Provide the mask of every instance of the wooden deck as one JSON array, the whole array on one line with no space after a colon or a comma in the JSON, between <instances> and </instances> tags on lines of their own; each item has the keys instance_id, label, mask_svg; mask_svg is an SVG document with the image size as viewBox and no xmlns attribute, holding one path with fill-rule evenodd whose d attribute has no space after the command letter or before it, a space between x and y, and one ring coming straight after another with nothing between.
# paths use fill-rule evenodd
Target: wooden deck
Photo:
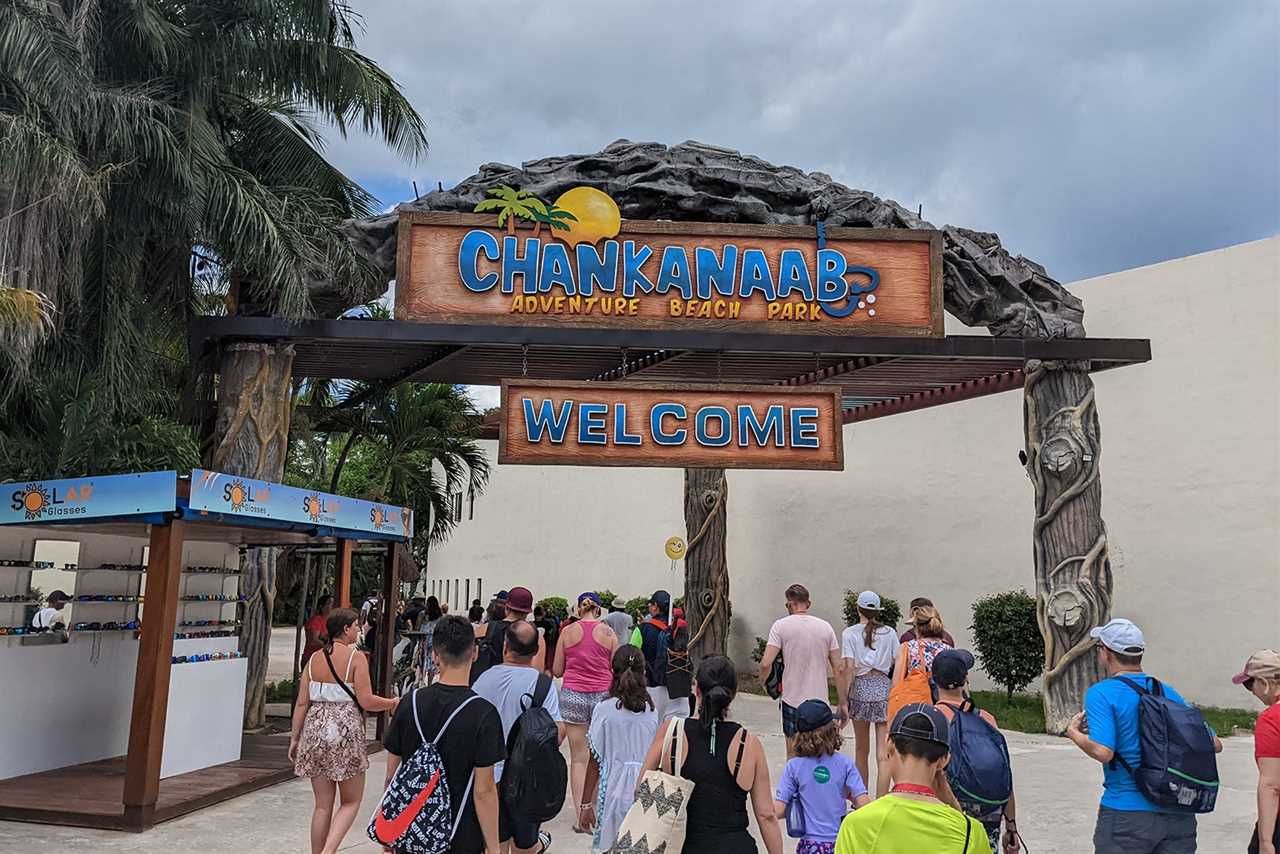
<instances>
[{"instance_id":1,"label":"wooden deck","mask_svg":"<svg viewBox=\"0 0 1280 854\"><path fill-rule=\"evenodd\" d=\"M0 819L108 829L137 831L228 799L294 778L293 767L288 758L288 735L244 735L240 760L161 780L155 812L151 822L126 817L123 806L125 759L121 757L28 775L0 781Z\"/></svg>"}]
</instances>

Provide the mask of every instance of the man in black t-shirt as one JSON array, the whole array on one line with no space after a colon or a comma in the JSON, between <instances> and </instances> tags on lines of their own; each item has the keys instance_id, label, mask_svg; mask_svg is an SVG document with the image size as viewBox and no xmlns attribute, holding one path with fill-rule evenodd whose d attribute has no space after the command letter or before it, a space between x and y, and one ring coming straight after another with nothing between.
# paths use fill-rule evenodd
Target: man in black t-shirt
<instances>
[{"instance_id":1,"label":"man in black t-shirt","mask_svg":"<svg viewBox=\"0 0 1280 854\"><path fill-rule=\"evenodd\" d=\"M498 828L498 795L492 766L506 758L501 718L492 704L480 697L462 709L438 744L455 813L461 809L461 817L451 848L452 854L495 854L499 851ZM432 639L432 654L439 674L438 681L411 694L411 702L402 702L384 736L384 746L388 752L386 784L390 782L402 758L410 757L422 744L414 718L414 706L424 735L431 740L458 706L474 694L468 686L471 665L477 653L473 627L461 615L443 616L435 624ZM464 801L467 783L474 778L471 797Z\"/></svg>"}]
</instances>

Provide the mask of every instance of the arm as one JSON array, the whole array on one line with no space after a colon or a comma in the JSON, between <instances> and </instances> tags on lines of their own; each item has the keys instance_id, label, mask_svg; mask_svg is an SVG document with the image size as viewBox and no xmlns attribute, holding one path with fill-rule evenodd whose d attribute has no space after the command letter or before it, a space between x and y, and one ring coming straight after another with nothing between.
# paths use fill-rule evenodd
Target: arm
<instances>
[{"instance_id":1,"label":"arm","mask_svg":"<svg viewBox=\"0 0 1280 854\"><path fill-rule=\"evenodd\" d=\"M351 654L357 656L353 666L353 673L354 691L361 707L367 711L372 712L393 711L398 703L398 698L383 698L373 693L371 684L368 661L364 654L355 651Z\"/></svg>"},{"instance_id":2,"label":"arm","mask_svg":"<svg viewBox=\"0 0 1280 854\"><path fill-rule=\"evenodd\" d=\"M782 854L782 836L776 811L777 804L774 799L769 774L769 769L762 745L757 737L749 735L748 751L751 755L754 771L750 795L761 837L768 854Z\"/></svg>"},{"instance_id":3,"label":"arm","mask_svg":"<svg viewBox=\"0 0 1280 854\"><path fill-rule=\"evenodd\" d=\"M1091 758L1103 764L1111 762L1115 755L1113 749L1093 740L1082 729L1082 724L1085 720L1085 712L1080 712L1073 717L1068 727L1066 734L1081 751Z\"/></svg>"},{"instance_id":4,"label":"arm","mask_svg":"<svg viewBox=\"0 0 1280 854\"><path fill-rule=\"evenodd\" d=\"M645 771L659 770L663 758L662 755L665 737L671 726L677 725L677 720L672 720L659 727L645 757L641 773L638 777L636 785L637 791Z\"/></svg>"},{"instance_id":5,"label":"arm","mask_svg":"<svg viewBox=\"0 0 1280 854\"><path fill-rule=\"evenodd\" d=\"M1258 758L1259 778L1257 790L1258 824L1260 854L1276 854L1273 842L1280 803L1280 757L1263 757Z\"/></svg>"},{"instance_id":6,"label":"arm","mask_svg":"<svg viewBox=\"0 0 1280 854\"><path fill-rule=\"evenodd\" d=\"M498 811L498 795L493 773L493 766L477 767L473 773L474 784L473 795L476 813L485 842L486 852L499 852Z\"/></svg>"},{"instance_id":7,"label":"arm","mask_svg":"<svg viewBox=\"0 0 1280 854\"><path fill-rule=\"evenodd\" d=\"M850 669L842 658L839 648L831 648L829 652L829 659L837 691L838 703L837 718L843 724L848 719L848 686L846 682L846 670Z\"/></svg>"},{"instance_id":8,"label":"arm","mask_svg":"<svg viewBox=\"0 0 1280 854\"><path fill-rule=\"evenodd\" d=\"M386 765L386 772L383 786L384 790L389 787L392 779L401 761L399 756L387 750Z\"/></svg>"},{"instance_id":9,"label":"arm","mask_svg":"<svg viewBox=\"0 0 1280 854\"><path fill-rule=\"evenodd\" d=\"M567 629L561 632L554 655L552 674L554 677L561 678L564 676L565 668L565 648L567 637L569 630Z\"/></svg>"},{"instance_id":10,"label":"arm","mask_svg":"<svg viewBox=\"0 0 1280 854\"><path fill-rule=\"evenodd\" d=\"M300 735L309 706L309 688L310 682L308 670L304 668L302 672L298 690L298 694L294 709L291 723L290 740L288 755L290 761L296 761L298 747Z\"/></svg>"},{"instance_id":11,"label":"arm","mask_svg":"<svg viewBox=\"0 0 1280 854\"><path fill-rule=\"evenodd\" d=\"M761 659L758 677L762 686L768 677L774 661L780 651L780 647L775 645L770 644L766 646Z\"/></svg>"},{"instance_id":12,"label":"arm","mask_svg":"<svg viewBox=\"0 0 1280 854\"><path fill-rule=\"evenodd\" d=\"M891 685L895 687L904 680L905 676L907 652L907 648L905 644L899 644L899 646L894 667Z\"/></svg>"},{"instance_id":13,"label":"arm","mask_svg":"<svg viewBox=\"0 0 1280 854\"><path fill-rule=\"evenodd\" d=\"M1006 854L1018 854L1021 848L1018 838L1016 816L1016 797L1012 792L1004 812L1005 825L1002 840L1002 845Z\"/></svg>"}]
</instances>

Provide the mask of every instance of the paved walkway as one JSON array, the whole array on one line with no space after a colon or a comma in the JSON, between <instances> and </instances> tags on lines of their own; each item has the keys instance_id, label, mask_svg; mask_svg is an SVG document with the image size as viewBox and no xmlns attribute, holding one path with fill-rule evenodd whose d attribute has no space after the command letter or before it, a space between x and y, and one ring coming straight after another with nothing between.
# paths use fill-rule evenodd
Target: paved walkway
<instances>
[{"instance_id":1,"label":"paved walkway","mask_svg":"<svg viewBox=\"0 0 1280 854\"><path fill-rule=\"evenodd\" d=\"M306 836L311 807L310 784L301 780L272 787L161 825L143 835L0 822L0 852L40 851L44 854L85 851L154 854L189 851L212 854L308 854ZM1033 854L1074 854L1091 851L1090 841L1101 779L1101 768L1063 739L1007 732L1013 758L1019 805L1019 825ZM1251 737L1227 738L1219 766L1225 785L1216 812L1200 821L1199 851L1213 853L1243 851L1253 826L1255 773ZM763 738L775 782L786 755L775 705L763 697L743 696L734 701L733 717ZM373 758L360 821L350 834L343 851L376 854L380 849L367 843L363 828L379 796L384 766L381 753ZM549 827L554 837L553 853L584 854L590 850L589 837L571 834L568 813ZM786 840L786 852L794 852L794 841Z\"/></svg>"}]
</instances>

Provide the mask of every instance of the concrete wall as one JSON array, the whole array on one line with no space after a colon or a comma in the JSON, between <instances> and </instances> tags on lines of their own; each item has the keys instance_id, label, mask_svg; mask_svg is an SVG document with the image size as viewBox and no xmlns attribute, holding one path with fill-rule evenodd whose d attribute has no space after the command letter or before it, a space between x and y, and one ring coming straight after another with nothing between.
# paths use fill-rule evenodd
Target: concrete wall
<instances>
[{"instance_id":1,"label":"concrete wall","mask_svg":"<svg viewBox=\"0 0 1280 854\"><path fill-rule=\"evenodd\" d=\"M1148 632L1150 666L1201 704L1248 705L1229 677L1255 648L1280 645L1280 443L1280 237L1075 283L1070 288L1086 300L1089 335L1152 339L1152 363L1095 375L1103 437L1103 511L1111 536L1117 615L1135 617ZM1034 584L1031 544L1032 489L1016 455L1023 444L1020 394L1008 393L845 427L846 472L730 472L728 548L734 616L731 652L744 664L752 639L782 613L782 589L795 580L810 586L817 612L840 627L842 591L870 588L904 602L917 595L931 595L960 644L968 643L971 603L981 595ZM482 580L485 593L524 583L539 597L606 587L630 597L673 585L661 545L670 534L683 534L681 470L509 467L496 468L489 489L449 542L431 555L430 578ZM950 334L983 334L950 321Z\"/></svg>"}]
</instances>

